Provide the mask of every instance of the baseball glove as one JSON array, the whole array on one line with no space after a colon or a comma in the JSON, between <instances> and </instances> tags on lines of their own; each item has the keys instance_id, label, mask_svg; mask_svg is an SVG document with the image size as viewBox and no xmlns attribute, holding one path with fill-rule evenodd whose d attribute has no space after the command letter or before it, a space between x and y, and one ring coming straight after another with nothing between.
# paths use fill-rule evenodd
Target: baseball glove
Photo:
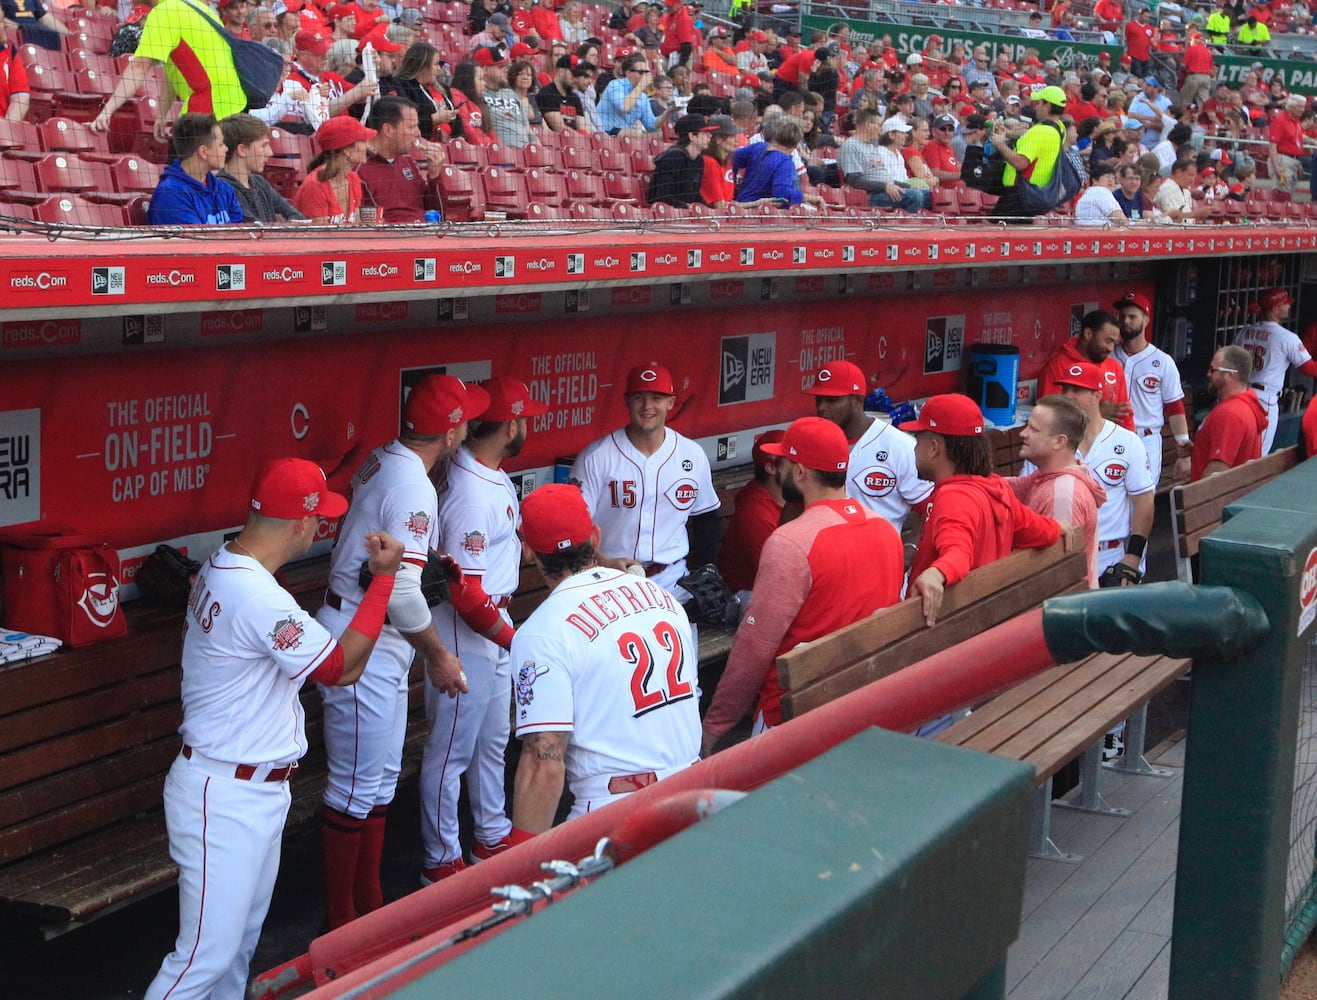
<instances>
[{"instance_id":1,"label":"baseball glove","mask_svg":"<svg viewBox=\"0 0 1317 1000\"><path fill-rule=\"evenodd\" d=\"M1099 588L1120 587L1127 581L1131 584L1140 584L1144 575L1137 569L1129 566L1121 562L1117 562L1106 569L1098 578Z\"/></svg>"},{"instance_id":2,"label":"baseball glove","mask_svg":"<svg viewBox=\"0 0 1317 1000\"><path fill-rule=\"evenodd\" d=\"M697 623L723 628L734 628L740 620L741 610L739 599L731 591L713 564L707 564L678 579L677 585L688 591L693 597L684 606L690 618Z\"/></svg>"},{"instance_id":3,"label":"baseball glove","mask_svg":"<svg viewBox=\"0 0 1317 1000\"><path fill-rule=\"evenodd\" d=\"M451 600L452 586L460 586L463 575L460 568L449 555L438 553L431 548L428 552L427 562L421 573L421 591L428 607L433 607ZM368 588L373 577L368 562L363 561L359 572L358 583L364 591Z\"/></svg>"},{"instance_id":4,"label":"baseball glove","mask_svg":"<svg viewBox=\"0 0 1317 1000\"><path fill-rule=\"evenodd\" d=\"M200 568L200 563L190 559L176 548L162 544L139 566L135 579L140 594L147 604L168 610L181 611L186 607L193 579Z\"/></svg>"}]
</instances>

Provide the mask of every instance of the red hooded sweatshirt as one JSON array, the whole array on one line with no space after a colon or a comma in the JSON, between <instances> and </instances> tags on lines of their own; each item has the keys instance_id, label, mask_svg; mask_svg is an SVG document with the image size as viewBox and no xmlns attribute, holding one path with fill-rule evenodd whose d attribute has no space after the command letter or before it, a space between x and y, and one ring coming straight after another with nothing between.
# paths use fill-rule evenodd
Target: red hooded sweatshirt
<instances>
[{"instance_id":1,"label":"red hooded sweatshirt","mask_svg":"<svg viewBox=\"0 0 1317 1000\"><path fill-rule=\"evenodd\" d=\"M1201 479L1205 468L1212 461L1225 461L1231 468L1261 456L1261 437L1267 425L1267 413L1252 389L1247 389L1219 403L1213 408L1196 434L1191 462L1191 482Z\"/></svg>"},{"instance_id":2,"label":"red hooded sweatshirt","mask_svg":"<svg viewBox=\"0 0 1317 1000\"><path fill-rule=\"evenodd\" d=\"M910 574L912 581L928 568L935 567L942 573L948 586L958 583L972 569L985 565L1010 553L1013 549L1046 547L1058 541L1061 527L1056 521L1033 512L1019 500L1006 480L995 474L988 477L956 474L937 482L929 502L929 513Z\"/></svg>"}]
</instances>

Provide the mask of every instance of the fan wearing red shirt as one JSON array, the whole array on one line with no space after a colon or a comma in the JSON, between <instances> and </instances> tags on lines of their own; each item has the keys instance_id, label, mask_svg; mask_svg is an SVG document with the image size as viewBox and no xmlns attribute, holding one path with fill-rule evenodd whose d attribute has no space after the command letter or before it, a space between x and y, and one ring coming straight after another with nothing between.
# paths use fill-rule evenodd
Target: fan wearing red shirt
<instances>
[{"instance_id":1,"label":"fan wearing red shirt","mask_svg":"<svg viewBox=\"0 0 1317 1000\"><path fill-rule=\"evenodd\" d=\"M1150 63L1152 44L1157 33L1150 19L1150 12L1144 8L1139 10L1135 17L1125 25L1125 41L1126 53L1131 57L1131 71L1134 76L1142 78L1148 75Z\"/></svg>"},{"instance_id":2,"label":"fan wearing red shirt","mask_svg":"<svg viewBox=\"0 0 1317 1000\"><path fill-rule=\"evenodd\" d=\"M1183 58L1183 66L1186 76L1181 88L1181 102L1187 104L1200 104L1207 112L1206 103L1211 90L1211 82L1215 74L1214 60L1211 51L1197 31L1190 28L1188 45Z\"/></svg>"},{"instance_id":3,"label":"fan wearing red shirt","mask_svg":"<svg viewBox=\"0 0 1317 1000\"><path fill-rule=\"evenodd\" d=\"M1252 357L1246 349L1234 344L1217 350L1208 369L1209 389L1218 401L1200 428L1195 438L1191 464L1190 481L1195 482L1261 456L1262 435L1267 425L1267 413L1248 383L1252 373Z\"/></svg>"},{"instance_id":4,"label":"fan wearing red shirt","mask_svg":"<svg viewBox=\"0 0 1317 1000\"><path fill-rule=\"evenodd\" d=\"M711 136L708 148L703 155L703 170L700 191L700 199L704 204L717 207L735 200L735 180L730 158L744 138L741 131L728 115L716 115L709 118L709 124L718 128ZM756 455L760 451L756 445Z\"/></svg>"},{"instance_id":5,"label":"fan wearing red shirt","mask_svg":"<svg viewBox=\"0 0 1317 1000\"><path fill-rule=\"evenodd\" d=\"M755 733L780 723L782 693L775 668L776 657L803 642L819 638L899 601L903 575L903 547L898 533L886 519L845 494L850 447L840 426L820 417L804 417L790 424L781 442L763 445L764 452L777 458L777 478L786 501L803 504L803 514L775 531L763 545L757 577L772 583L754 589L705 720L702 755L709 752L757 701Z\"/></svg>"},{"instance_id":6,"label":"fan wearing red shirt","mask_svg":"<svg viewBox=\"0 0 1317 1000\"><path fill-rule=\"evenodd\" d=\"M1124 9L1118 0L1097 0L1093 9L1093 16L1100 29L1108 31L1116 31L1124 19Z\"/></svg>"},{"instance_id":7,"label":"fan wearing red shirt","mask_svg":"<svg viewBox=\"0 0 1317 1000\"><path fill-rule=\"evenodd\" d=\"M664 55L680 53L679 65L689 63L697 37L690 11L683 0L664 0L668 10L663 19L665 32L660 47L660 52Z\"/></svg>"},{"instance_id":8,"label":"fan wearing red shirt","mask_svg":"<svg viewBox=\"0 0 1317 1000\"><path fill-rule=\"evenodd\" d=\"M1081 330L1078 336L1069 338L1045 365L1039 376L1038 397L1061 393L1059 378L1065 375L1074 364L1088 363L1095 365L1100 369L1105 387L1101 407L1102 416L1131 431L1136 431L1123 367L1112 353L1121 340L1119 320L1108 311L1099 309L1088 313L1081 319Z\"/></svg>"},{"instance_id":9,"label":"fan wearing red shirt","mask_svg":"<svg viewBox=\"0 0 1317 1000\"><path fill-rule=\"evenodd\" d=\"M428 208L440 208L437 194L428 182L427 173L412 156L413 150L427 159L431 173L438 173L444 159L444 149L440 144L422 140L416 106L406 98L391 96L377 99L372 107L368 125L376 130L372 153L357 170L363 189L363 201L375 204L381 223L421 223Z\"/></svg>"},{"instance_id":10,"label":"fan wearing red shirt","mask_svg":"<svg viewBox=\"0 0 1317 1000\"><path fill-rule=\"evenodd\" d=\"M544 0L530 11L530 17L535 36L539 38L542 46L550 40L563 40L561 28L555 5L555 0Z\"/></svg>"},{"instance_id":11,"label":"fan wearing red shirt","mask_svg":"<svg viewBox=\"0 0 1317 1000\"><path fill-rule=\"evenodd\" d=\"M1015 549L1047 547L1060 538L1060 524L1027 508L1002 477L993 473L991 444L984 430L985 421L978 406L964 394L933 395L923 406L918 422L903 424L901 429L916 435L916 465L919 477L935 483L923 532L910 572L909 596L919 596L927 626L934 626L946 588L962 580L971 570L1006 556Z\"/></svg>"},{"instance_id":12,"label":"fan wearing red shirt","mask_svg":"<svg viewBox=\"0 0 1317 1000\"><path fill-rule=\"evenodd\" d=\"M24 121L30 105L30 90L26 70L18 55L17 47L8 41L6 22L0 16L0 116L11 121Z\"/></svg>"},{"instance_id":13,"label":"fan wearing red shirt","mask_svg":"<svg viewBox=\"0 0 1317 1000\"><path fill-rule=\"evenodd\" d=\"M938 188L943 189L952 189L965 186L961 178L961 165L955 154L952 143L957 127L957 120L949 114L938 115L934 121L933 126L932 140L925 144L921 154L926 164L938 180Z\"/></svg>"}]
</instances>

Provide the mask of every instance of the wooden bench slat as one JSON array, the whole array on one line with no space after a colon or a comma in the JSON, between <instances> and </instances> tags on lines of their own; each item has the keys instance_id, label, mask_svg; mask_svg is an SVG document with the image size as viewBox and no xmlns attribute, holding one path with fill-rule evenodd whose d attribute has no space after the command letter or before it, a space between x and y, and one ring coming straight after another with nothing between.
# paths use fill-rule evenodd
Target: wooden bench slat
<instances>
[{"instance_id":1,"label":"wooden bench slat","mask_svg":"<svg viewBox=\"0 0 1317 1000\"><path fill-rule=\"evenodd\" d=\"M180 674L176 667L140 676L97 691L90 697L68 698L9 715L0 728L0 753L30 745L44 745L50 734L66 734L157 705L179 702ZM70 762L60 761L66 768Z\"/></svg>"},{"instance_id":2,"label":"wooden bench slat","mask_svg":"<svg viewBox=\"0 0 1317 1000\"><path fill-rule=\"evenodd\" d=\"M37 781L0 793L0 830L113 788L119 787L150 775L162 775L178 751L179 743L177 737L171 736L60 773L58 780Z\"/></svg>"},{"instance_id":3,"label":"wooden bench slat","mask_svg":"<svg viewBox=\"0 0 1317 1000\"><path fill-rule=\"evenodd\" d=\"M77 732L5 755L0 772L0 790L13 787L113 753L128 747L145 743L176 732L182 720L181 704L175 703L155 707L92 729Z\"/></svg>"},{"instance_id":4,"label":"wooden bench slat","mask_svg":"<svg viewBox=\"0 0 1317 1000\"><path fill-rule=\"evenodd\" d=\"M779 682L785 691L791 691L854 662L897 639L924 628L924 620L918 599L911 598L834 632L820 640L805 644L789 651L777 660ZM945 618L1001 589L1011 581L1035 574L1045 567L1062 559L1063 545L1059 542L1049 548L1019 551L971 572L965 579L946 590L941 615Z\"/></svg>"},{"instance_id":5,"label":"wooden bench slat","mask_svg":"<svg viewBox=\"0 0 1317 1000\"><path fill-rule=\"evenodd\" d=\"M104 828L107 822L135 816L142 811L160 807L163 778L157 773L134 783L71 804L61 809L9 827L0 832L0 862L12 861L52 844L69 840L93 830Z\"/></svg>"},{"instance_id":6,"label":"wooden bench slat","mask_svg":"<svg viewBox=\"0 0 1317 1000\"><path fill-rule=\"evenodd\" d=\"M178 665L181 643L177 626L134 632L127 638L84 649L63 649L51 657L0 668L0 738L4 737L9 715L58 700L102 688L141 674L144 664Z\"/></svg>"}]
</instances>

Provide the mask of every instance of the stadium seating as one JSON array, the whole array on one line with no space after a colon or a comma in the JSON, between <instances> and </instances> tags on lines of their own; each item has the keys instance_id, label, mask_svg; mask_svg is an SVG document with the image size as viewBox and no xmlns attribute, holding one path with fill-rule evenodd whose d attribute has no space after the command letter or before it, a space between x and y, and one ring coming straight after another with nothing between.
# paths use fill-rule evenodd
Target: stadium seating
<instances>
[{"instance_id":1,"label":"stadium seating","mask_svg":"<svg viewBox=\"0 0 1317 1000\"><path fill-rule=\"evenodd\" d=\"M33 216L36 221L58 224L97 227L120 227L126 224L124 209L119 206L88 201L74 194L59 194L46 199L34 207Z\"/></svg>"},{"instance_id":2,"label":"stadium seating","mask_svg":"<svg viewBox=\"0 0 1317 1000\"><path fill-rule=\"evenodd\" d=\"M484 187L486 212L497 211L513 218L520 218L525 216L525 208L529 201L524 178L517 173L496 167L492 167L483 172L482 177Z\"/></svg>"}]
</instances>

